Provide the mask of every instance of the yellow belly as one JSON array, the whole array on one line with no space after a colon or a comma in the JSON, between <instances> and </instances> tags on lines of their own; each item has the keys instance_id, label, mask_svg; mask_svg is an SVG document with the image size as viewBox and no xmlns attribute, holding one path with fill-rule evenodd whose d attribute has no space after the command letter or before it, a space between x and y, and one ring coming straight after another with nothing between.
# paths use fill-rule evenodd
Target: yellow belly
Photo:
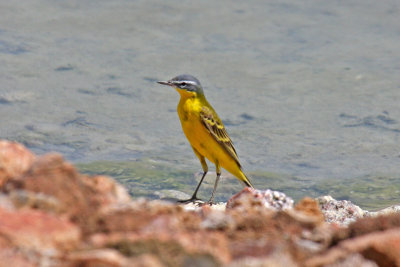
<instances>
[{"instance_id":1,"label":"yellow belly","mask_svg":"<svg viewBox=\"0 0 400 267\"><path fill-rule=\"evenodd\" d=\"M236 162L229 154L213 137L208 131L205 127L200 120L200 117L192 116L185 118L181 119L182 129L191 145L203 156L215 164L225 169L237 177L242 179L243 174L240 168Z\"/></svg>"},{"instance_id":2,"label":"yellow belly","mask_svg":"<svg viewBox=\"0 0 400 267\"><path fill-rule=\"evenodd\" d=\"M226 157L225 153L218 143L211 135L206 129L199 119L188 121L182 121L182 128L187 138L190 143L198 152L209 160L214 163L219 162L221 163L222 158Z\"/></svg>"}]
</instances>

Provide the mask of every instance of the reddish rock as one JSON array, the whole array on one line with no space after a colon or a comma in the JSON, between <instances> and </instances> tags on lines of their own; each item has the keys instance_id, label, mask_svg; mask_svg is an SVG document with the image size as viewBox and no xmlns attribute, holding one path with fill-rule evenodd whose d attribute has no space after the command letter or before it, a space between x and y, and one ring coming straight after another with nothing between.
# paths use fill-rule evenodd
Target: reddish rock
<instances>
[{"instance_id":1,"label":"reddish rock","mask_svg":"<svg viewBox=\"0 0 400 267\"><path fill-rule=\"evenodd\" d=\"M102 232L125 231L164 231L187 230L197 230L201 221L200 215L195 212L186 212L181 206L162 201L156 201L138 200L132 202L128 205L123 205L111 207L103 210L97 223L97 231Z\"/></svg>"},{"instance_id":2,"label":"reddish rock","mask_svg":"<svg viewBox=\"0 0 400 267\"><path fill-rule=\"evenodd\" d=\"M0 188L6 183L6 181L12 177L16 177L20 176L30 169L35 157L31 152L22 145L18 143L0 140Z\"/></svg>"},{"instance_id":3,"label":"reddish rock","mask_svg":"<svg viewBox=\"0 0 400 267\"><path fill-rule=\"evenodd\" d=\"M393 228L400 228L400 213L395 213L397 214L393 214L375 217L370 218L366 218L360 219L350 225L349 226L347 232L349 237L354 237L358 236L377 231L382 231Z\"/></svg>"},{"instance_id":4,"label":"reddish rock","mask_svg":"<svg viewBox=\"0 0 400 267\"><path fill-rule=\"evenodd\" d=\"M200 227L207 230L230 230L236 227L236 223L235 221L230 214L218 209L216 210L212 209L210 205L203 205L201 211L201 216L203 220L200 224Z\"/></svg>"},{"instance_id":5,"label":"reddish rock","mask_svg":"<svg viewBox=\"0 0 400 267\"><path fill-rule=\"evenodd\" d=\"M184 261L188 260L196 262L205 260L214 262L225 263L229 262L231 256L228 247L227 239L221 232L213 231L207 231L201 226L202 220L207 221L203 213L203 219L201 212L189 212L184 210L181 206L161 201L139 201L133 202L129 205L107 210L101 217L98 230L104 234L95 234L90 238L92 246L100 248L105 246L115 248L128 257L140 255L144 253L150 253L157 256L163 263L169 266L181 266Z\"/></svg>"},{"instance_id":6,"label":"reddish rock","mask_svg":"<svg viewBox=\"0 0 400 267\"><path fill-rule=\"evenodd\" d=\"M400 214L393 214L385 216L373 217L360 219L349 225L349 227L344 229L339 228L331 234L332 238L332 243L336 245L329 249L324 253L309 259L306 263L310 266L323 266L336 263L352 257L353 254L362 255L367 262L373 261L379 266L400 266Z\"/></svg>"},{"instance_id":7,"label":"reddish rock","mask_svg":"<svg viewBox=\"0 0 400 267\"><path fill-rule=\"evenodd\" d=\"M53 199L57 206L52 210L67 215L72 221L77 223L81 226L84 233L95 231L97 219L96 215L100 209L104 209L109 205L129 201L129 198L122 188L109 178L101 176L94 177L92 181L90 177L79 174L76 169L69 163L65 162L61 156L57 154L49 154L37 158L29 172L21 176L11 178L3 187L4 192L12 195L16 192L21 192L26 191L25 195L29 195L29 191L37 194L30 194L34 197L33 202L38 202L38 196L48 200ZM47 207L45 206L36 206L36 208Z\"/></svg>"},{"instance_id":8,"label":"reddish rock","mask_svg":"<svg viewBox=\"0 0 400 267\"><path fill-rule=\"evenodd\" d=\"M17 250L14 248L5 248L1 247L0 250L0 266L6 266L27 267L37 267L38 265L38 261L32 257L34 253L29 253L32 255L25 255L21 252Z\"/></svg>"},{"instance_id":9,"label":"reddish rock","mask_svg":"<svg viewBox=\"0 0 400 267\"><path fill-rule=\"evenodd\" d=\"M0 141L0 262L0 266L39 266L45 264L62 267L89 266L153 266L157 267L172 266L356 266L400 266L400 215L383 216L361 219L366 213L348 201L337 201L329 197L320 198L321 211L316 201L305 197L293 208L293 200L282 193L269 190L263 191L247 188L230 199L226 207L190 207L159 201L138 200L132 201L124 188L105 176L88 176L79 174L74 167L57 154L36 157L22 146L15 143ZM327 220L336 223L325 223L324 216ZM353 221L348 227L343 227Z\"/></svg>"},{"instance_id":10,"label":"reddish rock","mask_svg":"<svg viewBox=\"0 0 400 267\"><path fill-rule=\"evenodd\" d=\"M389 214L391 215L386 215L374 217L368 217L360 219L356 221L351 224L346 228L342 228L338 229L332 233L332 243L338 243L343 240L356 237L378 231L382 231L387 230L392 228L396 228L400 227L400 214Z\"/></svg>"},{"instance_id":11,"label":"reddish rock","mask_svg":"<svg viewBox=\"0 0 400 267\"><path fill-rule=\"evenodd\" d=\"M72 266L92 267L96 267L100 266L105 267L119 267L128 266L128 258L127 258L117 251L113 249L109 249L99 249L78 251L68 254L68 261L70 261Z\"/></svg>"},{"instance_id":12,"label":"reddish rock","mask_svg":"<svg viewBox=\"0 0 400 267\"><path fill-rule=\"evenodd\" d=\"M100 207L107 207L110 205L116 204L127 203L131 201L131 199L126 189L112 179L108 177L104 176L90 176L92 177L85 176L81 176L82 181L84 182L87 187L94 191L97 199L96 202L99 202Z\"/></svg>"},{"instance_id":13,"label":"reddish rock","mask_svg":"<svg viewBox=\"0 0 400 267\"><path fill-rule=\"evenodd\" d=\"M244 214L242 210L229 210L228 214L232 216L235 227L231 228L227 228L226 234L229 238L229 244L232 257L236 260L240 258L249 257L270 257L277 251L285 250L290 258L296 256L296 252L292 250L293 243L293 239L300 236L303 230L302 222L299 221L294 217L284 211L277 212L269 209L257 209L247 210Z\"/></svg>"},{"instance_id":14,"label":"reddish rock","mask_svg":"<svg viewBox=\"0 0 400 267\"><path fill-rule=\"evenodd\" d=\"M129 262L127 266L142 267L166 267L166 265L162 264L160 260L155 256L150 254L143 254L143 255L133 258L130 259Z\"/></svg>"},{"instance_id":15,"label":"reddish rock","mask_svg":"<svg viewBox=\"0 0 400 267\"><path fill-rule=\"evenodd\" d=\"M276 250L267 257L247 257L238 259L229 264L223 267L297 267L301 265L294 261L290 255L284 250Z\"/></svg>"},{"instance_id":16,"label":"reddish rock","mask_svg":"<svg viewBox=\"0 0 400 267\"><path fill-rule=\"evenodd\" d=\"M8 195L8 200L12 203L13 207L20 208L26 208L39 209L48 212L59 214L63 212L64 208L62 204L58 199L53 196L48 195L41 193L37 193L29 191L23 190L14 190L10 192L9 191Z\"/></svg>"},{"instance_id":17,"label":"reddish rock","mask_svg":"<svg viewBox=\"0 0 400 267\"><path fill-rule=\"evenodd\" d=\"M318 202L314 199L307 197L305 197L296 204L292 213L295 217L295 215L302 215L303 216L305 221L311 222L315 224L320 224L324 222L325 221L324 216L319 206ZM300 216L297 219L301 220Z\"/></svg>"},{"instance_id":18,"label":"reddish rock","mask_svg":"<svg viewBox=\"0 0 400 267\"><path fill-rule=\"evenodd\" d=\"M345 258L340 260L335 261L335 263L324 265L324 267L379 267L375 262L364 258L363 256L358 253L353 253L355 254L351 254Z\"/></svg>"},{"instance_id":19,"label":"reddish rock","mask_svg":"<svg viewBox=\"0 0 400 267\"><path fill-rule=\"evenodd\" d=\"M77 248L81 239L80 229L75 225L65 220L53 216L40 211L30 210L10 211L0 208L0 233L1 237L11 244L21 249L25 249L42 252L50 250L56 251L59 250L71 250Z\"/></svg>"},{"instance_id":20,"label":"reddish rock","mask_svg":"<svg viewBox=\"0 0 400 267\"><path fill-rule=\"evenodd\" d=\"M319 266L323 266L340 261L355 253L361 254L365 259L373 261L379 266L383 267L396 266L400 266L400 229L395 228L381 232L375 232L362 236L342 241L337 245L321 255L316 256L311 258L305 262L305 265L310 267Z\"/></svg>"},{"instance_id":21,"label":"reddish rock","mask_svg":"<svg viewBox=\"0 0 400 267\"><path fill-rule=\"evenodd\" d=\"M90 238L91 244L95 247L103 247L114 248L127 257L137 257L146 254L150 254L157 257L162 263L168 266L190 266L183 264L187 261L193 263L197 266L210 266L208 265L199 265L200 262L205 261L216 264L226 263L230 261L230 255L227 240L222 233L202 231L192 232L181 231L173 232L164 232L160 231L153 233L149 232L139 233L130 232L103 234L95 234Z\"/></svg>"},{"instance_id":22,"label":"reddish rock","mask_svg":"<svg viewBox=\"0 0 400 267\"><path fill-rule=\"evenodd\" d=\"M318 202L316 200L309 197L306 197L302 199L295 205L294 209L295 211L299 211L305 214L312 216L318 217L323 220L324 218L319 206Z\"/></svg>"}]
</instances>

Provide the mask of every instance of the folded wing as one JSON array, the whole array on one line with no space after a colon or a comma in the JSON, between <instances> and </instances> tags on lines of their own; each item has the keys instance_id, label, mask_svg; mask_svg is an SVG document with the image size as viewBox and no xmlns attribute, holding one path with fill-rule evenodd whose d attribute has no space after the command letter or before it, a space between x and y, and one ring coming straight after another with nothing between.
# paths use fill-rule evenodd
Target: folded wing
<instances>
[{"instance_id":1,"label":"folded wing","mask_svg":"<svg viewBox=\"0 0 400 267\"><path fill-rule=\"evenodd\" d=\"M200 114L201 121L206 128L210 133L213 138L219 143L236 162L241 169L241 167L237 154L232 142L224 126L216 114L215 111L207 107L202 107Z\"/></svg>"}]
</instances>

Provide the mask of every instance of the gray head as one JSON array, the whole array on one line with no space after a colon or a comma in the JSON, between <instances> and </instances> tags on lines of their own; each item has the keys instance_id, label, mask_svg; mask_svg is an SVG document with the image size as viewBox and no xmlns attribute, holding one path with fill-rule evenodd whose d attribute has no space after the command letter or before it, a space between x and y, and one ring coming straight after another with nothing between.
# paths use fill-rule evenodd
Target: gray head
<instances>
[{"instance_id":1,"label":"gray head","mask_svg":"<svg viewBox=\"0 0 400 267\"><path fill-rule=\"evenodd\" d=\"M191 75L187 74L183 74L175 77L165 82L164 81L160 81L158 82L159 84L168 85L173 87L177 89L184 90L195 93L200 94L204 94L203 91L202 87L198 79Z\"/></svg>"}]
</instances>

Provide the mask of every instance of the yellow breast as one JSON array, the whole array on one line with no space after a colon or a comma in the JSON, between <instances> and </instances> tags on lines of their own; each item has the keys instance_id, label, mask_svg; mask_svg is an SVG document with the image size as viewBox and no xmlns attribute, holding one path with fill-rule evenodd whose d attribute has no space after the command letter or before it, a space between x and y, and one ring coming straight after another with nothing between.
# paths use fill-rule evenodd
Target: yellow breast
<instances>
[{"instance_id":1,"label":"yellow breast","mask_svg":"<svg viewBox=\"0 0 400 267\"><path fill-rule=\"evenodd\" d=\"M177 110L179 115L182 126L183 131L191 145L194 148L202 155L215 164L217 161L221 162L222 160L224 163L228 156L226 152L218 143L204 126L202 122L201 123L200 113L204 104L205 103L201 99L194 97L181 97Z\"/></svg>"}]
</instances>

